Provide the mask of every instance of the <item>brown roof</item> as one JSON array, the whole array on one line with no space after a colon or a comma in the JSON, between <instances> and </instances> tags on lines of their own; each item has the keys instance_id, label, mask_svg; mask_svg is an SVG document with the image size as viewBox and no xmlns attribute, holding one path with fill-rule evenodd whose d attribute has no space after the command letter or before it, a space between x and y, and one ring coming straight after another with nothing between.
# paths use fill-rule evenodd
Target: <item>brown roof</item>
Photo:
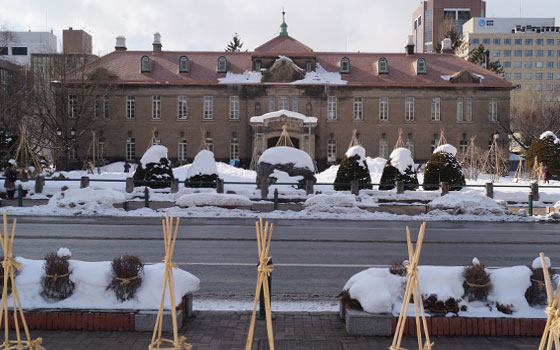
<instances>
[{"instance_id":1,"label":"brown roof","mask_svg":"<svg viewBox=\"0 0 560 350\"><path fill-rule=\"evenodd\" d=\"M317 63L329 72L339 72L339 62L342 57L348 57L351 64L350 73L341 75L349 86L387 86L452 87L470 86L512 88L512 84L498 75L451 54L429 54L409 55L398 53L364 53L334 52L315 52ZM217 73L217 61L220 56L227 57L227 72L238 74L252 70L252 56L258 56L262 53L276 52L288 56L283 50L293 51L297 49L301 55L312 53L312 50L289 36L279 36L258 47L255 52L182 52L164 51L155 54L150 51L115 51L92 62L91 67L102 66L118 76L117 83L131 84L207 85L219 83L218 79L225 77L225 73ZM484 76L480 83L453 83L440 77L452 75L464 70ZM388 58L389 74L378 74L376 62L382 57ZM415 66L416 60L422 56L427 64L427 74L416 75ZM145 54L151 58L151 71L147 73L140 73L140 60ZM189 73L178 73L179 58L184 55L189 58Z\"/></svg>"}]
</instances>

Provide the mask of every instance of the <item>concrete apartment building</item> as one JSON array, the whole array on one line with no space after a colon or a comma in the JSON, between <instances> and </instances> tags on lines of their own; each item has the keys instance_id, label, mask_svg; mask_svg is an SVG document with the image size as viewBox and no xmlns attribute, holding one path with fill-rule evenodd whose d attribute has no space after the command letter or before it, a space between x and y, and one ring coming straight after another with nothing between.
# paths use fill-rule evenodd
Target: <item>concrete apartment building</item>
<instances>
[{"instance_id":1,"label":"concrete apartment building","mask_svg":"<svg viewBox=\"0 0 560 350\"><path fill-rule=\"evenodd\" d=\"M473 17L486 17L486 2L481 0L428 0L421 2L418 8L413 12L412 19L412 28L413 40L417 53L429 53L434 52L435 45L444 39L444 35L452 26L460 34L462 34L464 23Z\"/></svg>"},{"instance_id":2,"label":"concrete apartment building","mask_svg":"<svg viewBox=\"0 0 560 350\"><path fill-rule=\"evenodd\" d=\"M485 18L475 17L463 24L464 41L468 44L460 55L466 58L470 52L481 44L489 51L490 61L500 61L505 71L504 77L515 85L515 89L511 95L514 101L522 95L533 96L538 101L551 102L555 101L560 102L560 27L556 26L554 18Z\"/></svg>"},{"instance_id":3,"label":"concrete apartment building","mask_svg":"<svg viewBox=\"0 0 560 350\"><path fill-rule=\"evenodd\" d=\"M10 32L8 43L1 43L0 52L0 59L4 59L13 63L23 66L29 67L31 62L31 55L35 53L47 54L57 52L57 37L51 32Z\"/></svg>"}]
</instances>

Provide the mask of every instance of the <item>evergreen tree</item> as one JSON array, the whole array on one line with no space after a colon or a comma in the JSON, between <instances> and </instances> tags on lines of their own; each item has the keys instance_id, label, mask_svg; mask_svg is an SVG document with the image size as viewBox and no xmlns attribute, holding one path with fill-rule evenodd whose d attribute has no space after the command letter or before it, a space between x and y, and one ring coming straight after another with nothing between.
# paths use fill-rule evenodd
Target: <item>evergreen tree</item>
<instances>
[{"instance_id":1,"label":"evergreen tree","mask_svg":"<svg viewBox=\"0 0 560 350\"><path fill-rule=\"evenodd\" d=\"M167 157L163 157L157 162L151 162L146 164L146 168L143 167L142 163L138 166L133 176L134 186L147 186L151 188L163 188L171 186L171 182L174 178L170 163ZM162 146L156 145L151 147L164 147Z\"/></svg>"},{"instance_id":2,"label":"evergreen tree","mask_svg":"<svg viewBox=\"0 0 560 350\"><path fill-rule=\"evenodd\" d=\"M195 157L185 180L185 187L192 187L213 188L217 187L218 173L216 164L213 152L206 150L201 150Z\"/></svg>"},{"instance_id":3,"label":"evergreen tree","mask_svg":"<svg viewBox=\"0 0 560 350\"><path fill-rule=\"evenodd\" d=\"M379 190L390 190L394 188L396 181L403 181L404 184L413 184L418 185L418 181L416 172L413 168L413 164L412 160L410 156L410 151L406 149L402 148L398 148L392 152L384 168L380 182ZM402 150L408 152L411 164L406 167L402 173L397 167L392 165L394 153L398 150ZM416 187L405 187L406 190L416 190Z\"/></svg>"},{"instance_id":4,"label":"evergreen tree","mask_svg":"<svg viewBox=\"0 0 560 350\"><path fill-rule=\"evenodd\" d=\"M355 154L349 157L345 155L338 169L335 181L334 189L338 191L351 190L350 182L354 180L358 180L360 189L372 189L370 173L366 162L359 154Z\"/></svg>"},{"instance_id":5,"label":"evergreen tree","mask_svg":"<svg viewBox=\"0 0 560 350\"><path fill-rule=\"evenodd\" d=\"M531 170L534 166L535 157L537 157L537 161L547 167L553 179L560 179L560 143L555 143L558 139L554 136L550 135L533 141L526 153L526 169Z\"/></svg>"},{"instance_id":6,"label":"evergreen tree","mask_svg":"<svg viewBox=\"0 0 560 350\"><path fill-rule=\"evenodd\" d=\"M476 64L482 66L485 64L485 56L484 52L485 50L484 46L481 44L471 52L469 56L468 61ZM488 69L495 73L504 76L504 69L499 61L490 61Z\"/></svg>"},{"instance_id":7,"label":"evergreen tree","mask_svg":"<svg viewBox=\"0 0 560 350\"><path fill-rule=\"evenodd\" d=\"M227 46L225 50L227 52L237 52L241 51L243 44L237 33L235 33L235 35Z\"/></svg>"},{"instance_id":8,"label":"evergreen tree","mask_svg":"<svg viewBox=\"0 0 560 350\"><path fill-rule=\"evenodd\" d=\"M446 182L449 184L464 185L466 184L464 176L462 172L462 168L453 154L443 151L439 151L431 155L426 166L424 174L424 183L423 188L426 190L436 190L440 187L437 184L441 182ZM461 187L456 187L450 186L449 190L461 190ZM428 185L435 185L437 186L426 186Z\"/></svg>"}]
</instances>

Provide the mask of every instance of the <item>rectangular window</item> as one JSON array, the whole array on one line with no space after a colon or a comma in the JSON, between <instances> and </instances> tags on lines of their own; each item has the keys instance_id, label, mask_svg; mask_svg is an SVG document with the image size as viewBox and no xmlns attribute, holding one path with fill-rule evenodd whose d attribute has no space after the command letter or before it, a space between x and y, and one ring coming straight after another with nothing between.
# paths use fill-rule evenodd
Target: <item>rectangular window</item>
<instances>
[{"instance_id":1,"label":"rectangular window","mask_svg":"<svg viewBox=\"0 0 560 350\"><path fill-rule=\"evenodd\" d=\"M104 96L103 101L103 109L104 115L102 116L106 119L110 118L109 117L109 98L108 96Z\"/></svg>"},{"instance_id":2,"label":"rectangular window","mask_svg":"<svg viewBox=\"0 0 560 350\"><path fill-rule=\"evenodd\" d=\"M493 40L493 44L496 45L500 45L501 41L499 38L494 38Z\"/></svg>"},{"instance_id":3,"label":"rectangular window","mask_svg":"<svg viewBox=\"0 0 560 350\"><path fill-rule=\"evenodd\" d=\"M336 120L337 118L337 97L333 96L329 96L328 99L328 120Z\"/></svg>"},{"instance_id":4,"label":"rectangular window","mask_svg":"<svg viewBox=\"0 0 560 350\"><path fill-rule=\"evenodd\" d=\"M279 97L278 98L278 110L289 110L289 97L283 96Z\"/></svg>"},{"instance_id":5,"label":"rectangular window","mask_svg":"<svg viewBox=\"0 0 560 350\"><path fill-rule=\"evenodd\" d=\"M535 79L538 80L542 80L543 78L543 73L535 73Z\"/></svg>"},{"instance_id":6,"label":"rectangular window","mask_svg":"<svg viewBox=\"0 0 560 350\"><path fill-rule=\"evenodd\" d=\"M187 144L187 140L184 138L183 138L179 140L178 147L178 160L183 162L187 161L187 149L188 151Z\"/></svg>"},{"instance_id":7,"label":"rectangular window","mask_svg":"<svg viewBox=\"0 0 560 350\"><path fill-rule=\"evenodd\" d=\"M544 50L536 50L536 56L539 57L543 57L544 55Z\"/></svg>"},{"instance_id":8,"label":"rectangular window","mask_svg":"<svg viewBox=\"0 0 560 350\"><path fill-rule=\"evenodd\" d=\"M27 55L28 51L27 47L12 47L12 55L16 55L25 56Z\"/></svg>"},{"instance_id":9,"label":"rectangular window","mask_svg":"<svg viewBox=\"0 0 560 350\"><path fill-rule=\"evenodd\" d=\"M126 160L130 161L135 159L135 142L133 138L128 138L126 144Z\"/></svg>"},{"instance_id":10,"label":"rectangular window","mask_svg":"<svg viewBox=\"0 0 560 350\"><path fill-rule=\"evenodd\" d=\"M507 68L511 68L511 61L505 61L504 63L504 67Z\"/></svg>"},{"instance_id":11,"label":"rectangular window","mask_svg":"<svg viewBox=\"0 0 560 350\"><path fill-rule=\"evenodd\" d=\"M380 97L379 102L379 120L384 121L388 121L389 119L389 102L388 97Z\"/></svg>"},{"instance_id":12,"label":"rectangular window","mask_svg":"<svg viewBox=\"0 0 560 350\"><path fill-rule=\"evenodd\" d=\"M473 38L471 41L472 44L478 45L480 42L479 38Z\"/></svg>"},{"instance_id":13,"label":"rectangular window","mask_svg":"<svg viewBox=\"0 0 560 350\"><path fill-rule=\"evenodd\" d=\"M506 57L510 57L511 55L511 50L504 50L504 56Z\"/></svg>"},{"instance_id":14,"label":"rectangular window","mask_svg":"<svg viewBox=\"0 0 560 350\"><path fill-rule=\"evenodd\" d=\"M514 41L515 45L522 45L522 39L515 39Z\"/></svg>"},{"instance_id":15,"label":"rectangular window","mask_svg":"<svg viewBox=\"0 0 560 350\"><path fill-rule=\"evenodd\" d=\"M532 68L533 64L533 62L531 61L525 61L524 63L524 67L527 68Z\"/></svg>"},{"instance_id":16,"label":"rectangular window","mask_svg":"<svg viewBox=\"0 0 560 350\"><path fill-rule=\"evenodd\" d=\"M546 42L548 46L554 46L554 39L547 39L547 40Z\"/></svg>"},{"instance_id":17,"label":"rectangular window","mask_svg":"<svg viewBox=\"0 0 560 350\"><path fill-rule=\"evenodd\" d=\"M135 97L133 96L126 96L126 119L135 119Z\"/></svg>"},{"instance_id":18,"label":"rectangular window","mask_svg":"<svg viewBox=\"0 0 560 350\"><path fill-rule=\"evenodd\" d=\"M95 96L94 107L94 117L95 119L99 117L100 107L100 98L102 98L98 95Z\"/></svg>"},{"instance_id":19,"label":"rectangular window","mask_svg":"<svg viewBox=\"0 0 560 350\"><path fill-rule=\"evenodd\" d=\"M415 116L414 115L414 105L415 101L414 97L406 97L405 102L405 121L414 121Z\"/></svg>"},{"instance_id":20,"label":"rectangular window","mask_svg":"<svg viewBox=\"0 0 560 350\"><path fill-rule=\"evenodd\" d=\"M546 65L547 68L554 68L554 62L550 61L548 61Z\"/></svg>"},{"instance_id":21,"label":"rectangular window","mask_svg":"<svg viewBox=\"0 0 560 350\"><path fill-rule=\"evenodd\" d=\"M500 50L493 50L492 53L493 57L499 57L500 55Z\"/></svg>"},{"instance_id":22,"label":"rectangular window","mask_svg":"<svg viewBox=\"0 0 560 350\"><path fill-rule=\"evenodd\" d=\"M489 101L489 121L494 122L496 122L498 119L498 103L497 98L491 98Z\"/></svg>"},{"instance_id":23,"label":"rectangular window","mask_svg":"<svg viewBox=\"0 0 560 350\"><path fill-rule=\"evenodd\" d=\"M533 39L525 39L525 45L533 45Z\"/></svg>"},{"instance_id":24,"label":"rectangular window","mask_svg":"<svg viewBox=\"0 0 560 350\"><path fill-rule=\"evenodd\" d=\"M504 40L504 45L511 45L511 38L507 38L505 39Z\"/></svg>"},{"instance_id":25,"label":"rectangular window","mask_svg":"<svg viewBox=\"0 0 560 350\"><path fill-rule=\"evenodd\" d=\"M330 163L335 163L337 160L337 144L335 139L330 139L328 140L327 149L327 161Z\"/></svg>"},{"instance_id":26,"label":"rectangular window","mask_svg":"<svg viewBox=\"0 0 560 350\"><path fill-rule=\"evenodd\" d=\"M204 105L203 106L203 119L206 120L212 120L213 118L213 96L204 96L203 101Z\"/></svg>"},{"instance_id":27,"label":"rectangular window","mask_svg":"<svg viewBox=\"0 0 560 350\"><path fill-rule=\"evenodd\" d=\"M441 109L441 99L439 98L434 98L432 99L431 108L431 120L434 121L440 121L441 119L440 111Z\"/></svg>"},{"instance_id":28,"label":"rectangular window","mask_svg":"<svg viewBox=\"0 0 560 350\"><path fill-rule=\"evenodd\" d=\"M559 80L560 80L560 73L557 73L556 75L556 79Z\"/></svg>"},{"instance_id":29,"label":"rectangular window","mask_svg":"<svg viewBox=\"0 0 560 350\"><path fill-rule=\"evenodd\" d=\"M292 99L292 111L297 112L298 112L299 108L298 103L298 96L293 96Z\"/></svg>"},{"instance_id":30,"label":"rectangular window","mask_svg":"<svg viewBox=\"0 0 560 350\"><path fill-rule=\"evenodd\" d=\"M543 62L541 61L536 61L535 64L535 68L543 68Z\"/></svg>"},{"instance_id":31,"label":"rectangular window","mask_svg":"<svg viewBox=\"0 0 560 350\"><path fill-rule=\"evenodd\" d=\"M77 95L68 95L68 118L73 119L77 118Z\"/></svg>"},{"instance_id":32,"label":"rectangular window","mask_svg":"<svg viewBox=\"0 0 560 350\"><path fill-rule=\"evenodd\" d=\"M532 73L528 72L526 72L524 78L526 80L531 80L532 78Z\"/></svg>"},{"instance_id":33,"label":"rectangular window","mask_svg":"<svg viewBox=\"0 0 560 350\"><path fill-rule=\"evenodd\" d=\"M518 72L514 73L514 78L515 80L519 80L522 79L522 73Z\"/></svg>"},{"instance_id":34,"label":"rectangular window","mask_svg":"<svg viewBox=\"0 0 560 350\"><path fill-rule=\"evenodd\" d=\"M273 96L269 96L269 112L271 112L275 111L275 97Z\"/></svg>"},{"instance_id":35,"label":"rectangular window","mask_svg":"<svg viewBox=\"0 0 560 350\"><path fill-rule=\"evenodd\" d=\"M522 50L514 50L514 56L517 57L522 57Z\"/></svg>"},{"instance_id":36,"label":"rectangular window","mask_svg":"<svg viewBox=\"0 0 560 350\"><path fill-rule=\"evenodd\" d=\"M488 38L483 38L483 45L489 45L490 43L490 39Z\"/></svg>"},{"instance_id":37,"label":"rectangular window","mask_svg":"<svg viewBox=\"0 0 560 350\"><path fill-rule=\"evenodd\" d=\"M466 98L465 100L466 104L465 111L465 121L470 122L472 121L472 98Z\"/></svg>"},{"instance_id":38,"label":"rectangular window","mask_svg":"<svg viewBox=\"0 0 560 350\"><path fill-rule=\"evenodd\" d=\"M239 143L237 139L236 138L232 138L230 142L230 161L233 160L238 160L239 158Z\"/></svg>"},{"instance_id":39,"label":"rectangular window","mask_svg":"<svg viewBox=\"0 0 560 350\"><path fill-rule=\"evenodd\" d=\"M178 110L177 119L184 120L186 120L188 118L187 109L187 97L185 96L178 96L178 100L177 98L178 104Z\"/></svg>"},{"instance_id":40,"label":"rectangular window","mask_svg":"<svg viewBox=\"0 0 560 350\"><path fill-rule=\"evenodd\" d=\"M159 95L156 95L152 96L152 118L153 120L157 120L161 119L161 98Z\"/></svg>"},{"instance_id":41,"label":"rectangular window","mask_svg":"<svg viewBox=\"0 0 560 350\"><path fill-rule=\"evenodd\" d=\"M554 86L553 84L546 84L546 90L548 91L552 91Z\"/></svg>"},{"instance_id":42,"label":"rectangular window","mask_svg":"<svg viewBox=\"0 0 560 350\"><path fill-rule=\"evenodd\" d=\"M528 57L532 57L533 53L533 51L531 50L525 50L525 56Z\"/></svg>"},{"instance_id":43,"label":"rectangular window","mask_svg":"<svg viewBox=\"0 0 560 350\"><path fill-rule=\"evenodd\" d=\"M464 118L463 111L464 113L463 104L463 98L458 98L457 101L457 121L461 122Z\"/></svg>"},{"instance_id":44,"label":"rectangular window","mask_svg":"<svg viewBox=\"0 0 560 350\"><path fill-rule=\"evenodd\" d=\"M547 57L554 57L554 50L547 50Z\"/></svg>"},{"instance_id":45,"label":"rectangular window","mask_svg":"<svg viewBox=\"0 0 560 350\"><path fill-rule=\"evenodd\" d=\"M386 159L388 159L389 154L388 143L386 139L382 138L379 142L379 157Z\"/></svg>"},{"instance_id":46,"label":"rectangular window","mask_svg":"<svg viewBox=\"0 0 560 350\"><path fill-rule=\"evenodd\" d=\"M551 80L554 79L554 74L552 73L546 73L546 78L547 80Z\"/></svg>"},{"instance_id":47,"label":"rectangular window","mask_svg":"<svg viewBox=\"0 0 560 350\"><path fill-rule=\"evenodd\" d=\"M511 80L511 73L507 72L505 73L504 74L504 78L509 80L510 78Z\"/></svg>"},{"instance_id":48,"label":"rectangular window","mask_svg":"<svg viewBox=\"0 0 560 350\"><path fill-rule=\"evenodd\" d=\"M535 86L535 90L537 91L541 91L542 89L542 85L540 84L536 84Z\"/></svg>"},{"instance_id":49,"label":"rectangular window","mask_svg":"<svg viewBox=\"0 0 560 350\"><path fill-rule=\"evenodd\" d=\"M209 151L213 152L213 139L209 137L206 137L204 145L204 149Z\"/></svg>"},{"instance_id":50,"label":"rectangular window","mask_svg":"<svg viewBox=\"0 0 560 350\"><path fill-rule=\"evenodd\" d=\"M237 120L239 119L240 111L240 101L239 96L230 96L230 100L229 107L230 107L229 116L230 119Z\"/></svg>"},{"instance_id":51,"label":"rectangular window","mask_svg":"<svg viewBox=\"0 0 560 350\"><path fill-rule=\"evenodd\" d=\"M536 39L536 45L543 45L544 40L542 39Z\"/></svg>"},{"instance_id":52,"label":"rectangular window","mask_svg":"<svg viewBox=\"0 0 560 350\"><path fill-rule=\"evenodd\" d=\"M363 98L361 97L354 97L353 110L353 119L356 120L363 120Z\"/></svg>"}]
</instances>

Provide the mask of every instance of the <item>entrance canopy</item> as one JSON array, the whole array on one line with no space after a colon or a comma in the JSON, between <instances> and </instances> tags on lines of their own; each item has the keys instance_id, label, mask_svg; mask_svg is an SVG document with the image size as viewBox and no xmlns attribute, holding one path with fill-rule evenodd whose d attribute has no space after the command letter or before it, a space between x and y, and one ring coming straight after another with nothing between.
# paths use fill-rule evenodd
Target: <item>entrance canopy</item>
<instances>
[{"instance_id":1,"label":"entrance canopy","mask_svg":"<svg viewBox=\"0 0 560 350\"><path fill-rule=\"evenodd\" d=\"M275 111L264 114L260 116L255 116L250 118L250 123L254 125L261 123L267 124L267 122L273 119L276 121L280 118L281 119L293 118L298 120L307 126L316 126L317 120L319 120L315 117L308 117L303 114L296 112L285 110L278 110L280 111Z\"/></svg>"}]
</instances>

